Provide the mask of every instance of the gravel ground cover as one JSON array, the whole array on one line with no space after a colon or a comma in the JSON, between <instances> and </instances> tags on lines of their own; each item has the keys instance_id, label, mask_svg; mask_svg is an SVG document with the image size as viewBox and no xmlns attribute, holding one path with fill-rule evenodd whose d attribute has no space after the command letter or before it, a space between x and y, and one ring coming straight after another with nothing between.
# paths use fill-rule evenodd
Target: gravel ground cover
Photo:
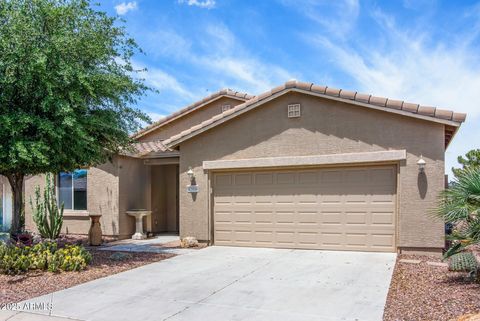
<instances>
[{"instance_id":1,"label":"gravel ground cover","mask_svg":"<svg viewBox=\"0 0 480 321\"><path fill-rule=\"evenodd\" d=\"M425 261L440 262L439 258L421 256L401 255L397 259L387 300L384 316L384 321L436 320L457 320L461 315L480 312L480 284L467 281L464 273L449 272L446 267L442 267L427 265ZM419 264L399 263L399 259L418 259L423 261Z\"/></svg>"},{"instance_id":2,"label":"gravel ground cover","mask_svg":"<svg viewBox=\"0 0 480 321\"><path fill-rule=\"evenodd\" d=\"M0 306L10 303L17 302L67 288L96 279L118 273L151 263L159 261L175 256L171 254L141 253L129 253L120 260L115 260L111 259L111 254L120 252L101 251L89 248L93 256L93 260L86 270L79 272L68 272L54 273L39 271L30 272L26 274L13 276L5 275L0 274Z\"/></svg>"}]
</instances>

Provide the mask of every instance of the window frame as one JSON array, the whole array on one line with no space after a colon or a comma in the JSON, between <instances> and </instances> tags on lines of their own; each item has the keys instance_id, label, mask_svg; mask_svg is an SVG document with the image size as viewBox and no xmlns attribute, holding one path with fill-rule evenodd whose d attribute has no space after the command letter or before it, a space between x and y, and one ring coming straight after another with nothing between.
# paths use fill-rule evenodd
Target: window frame
<instances>
[{"instance_id":1,"label":"window frame","mask_svg":"<svg viewBox=\"0 0 480 321\"><path fill-rule=\"evenodd\" d=\"M59 192L60 185L59 183L60 173L69 173L72 175L71 198L72 196L72 208L65 208L64 206L64 216L89 216L88 205L88 169L84 168L78 168L71 172L62 171L58 172L55 176L55 191L57 203L58 206L60 206L60 190ZM87 183L86 192L87 196L86 207L85 209L75 209L74 196L74 187L73 183L74 179L73 176L73 172L76 170L81 170L79 169L83 169L87 171Z\"/></svg>"}]
</instances>

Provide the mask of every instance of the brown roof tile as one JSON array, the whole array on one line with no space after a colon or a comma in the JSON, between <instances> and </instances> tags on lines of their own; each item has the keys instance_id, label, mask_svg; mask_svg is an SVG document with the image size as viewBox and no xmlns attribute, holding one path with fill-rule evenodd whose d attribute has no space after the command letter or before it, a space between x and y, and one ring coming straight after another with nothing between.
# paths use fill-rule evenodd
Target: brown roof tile
<instances>
[{"instance_id":1,"label":"brown roof tile","mask_svg":"<svg viewBox=\"0 0 480 321\"><path fill-rule=\"evenodd\" d=\"M338 97L340 96L340 89L335 88L331 87L327 87L325 93L326 95Z\"/></svg>"},{"instance_id":2,"label":"brown roof tile","mask_svg":"<svg viewBox=\"0 0 480 321\"><path fill-rule=\"evenodd\" d=\"M327 88L326 86L322 86L313 84L311 88L311 91L316 93L325 94L325 92Z\"/></svg>"},{"instance_id":3,"label":"brown roof tile","mask_svg":"<svg viewBox=\"0 0 480 321\"><path fill-rule=\"evenodd\" d=\"M435 107L428 106L424 106L420 105L417 112L419 114L429 116L435 116Z\"/></svg>"},{"instance_id":4,"label":"brown roof tile","mask_svg":"<svg viewBox=\"0 0 480 321\"><path fill-rule=\"evenodd\" d=\"M466 116L468 116L464 113L460 113L454 112L452 116L452 120L456 122L464 122L466 120Z\"/></svg>"},{"instance_id":5,"label":"brown roof tile","mask_svg":"<svg viewBox=\"0 0 480 321\"><path fill-rule=\"evenodd\" d=\"M385 107L387 102L387 98L374 96L371 96L370 99L370 104L382 107Z\"/></svg>"},{"instance_id":6,"label":"brown roof tile","mask_svg":"<svg viewBox=\"0 0 480 321\"><path fill-rule=\"evenodd\" d=\"M402 109L403 101L391 99L388 99L386 104L386 108L387 107L400 110Z\"/></svg>"},{"instance_id":7,"label":"brown roof tile","mask_svg":"<svg viewBox=\"0 0 480 321\"><path fill-rule=\"evenodd\" d=\"M402 110L414 113L417 113L419 105L420 104L416 104L404 102L402 106Z\"/></svg>"},{"instance_id":8,"label":"brown roof tile","mask_svg":"<svg viewBox=\"0 0 480 321\"><path fill-rule=\"evenodd\" d=\"M435 111L435 117L443 119L451 120L452 118L453 112L448 110L445 110L437 108Z\"/></svg>"},{"instance_id":9,"label":"brown roof tile","mask_svg":"<svg viewBox=\"0 0 480 321\"><path fill-rule=\"evenodd\" d=\"M174 146L178 140L218 121L222 121L223 119L267 98L282 91L286 92L295 88L326 96L337 97L346 101L353 101L367 105L378 106L383 107L385 111L392 112L392 109L401 110L405 112L429 117L433 119L446 120L452 121L458 124L451 124L458 127L461 122L465 121L466 114L439 109L435 107L425 106L420 106L417 104L409 103L397 100L380 97L372 96L368 94L357 93L353 91L342 90L308 83L298 82L295 80L290 80L284 84L262 94L234 107L234 108L201 123L200 127L196 126L194 131L190 130L185 131L168 139L163 143L167 146ZM449 140L446 143L448 144Z\"/></svg>"},{"instance_id":10,"label":"brown roof tile","mask_svg":"<svg viewBox=\"0 0 480 321\"><path fill-rule=\"evenodd\" d=\"M371 95L367 94L359 93L357 93L355 97L355 101L357 101L365 103L369 103Z\"/></svg>"},{"instance_id":11,"label":"brown roof tile","mask_svg":"<svg viewBox=\"0 0 480 321\"><path fill-rule=\"evenodd\" d=\"M357 92L353 91L345 90L342 89L340 92L340 98L348 99L353 100L355 100L355 95L356 97Z\"/></svg>"}]
</instances>

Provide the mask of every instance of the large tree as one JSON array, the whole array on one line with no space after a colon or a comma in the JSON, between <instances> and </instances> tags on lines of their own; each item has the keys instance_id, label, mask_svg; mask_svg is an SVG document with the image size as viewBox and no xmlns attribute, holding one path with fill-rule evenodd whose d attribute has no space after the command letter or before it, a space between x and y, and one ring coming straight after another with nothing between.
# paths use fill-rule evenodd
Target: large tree
<instances>
[{"instance_id":1,"label":"large tree","mask_svg":"<svg viewBox=\"0 0 480 321\"><path fill-rule=\"evenodd\" d=\"M480 149L473 149L475 150L471 150L465 154L465 158L464 156L458 156L457 161L458 159L458 163L463 166L460 168L452 168L452 170L454 174L457 178L468 169L471 169L480 168Z\"/></svg>"},{"instance_id":2,"label":"large tree","mask_svg":"<svg viewBox=\"0 0 480 321\"><path fill-rule=\"evenodd\" d=\"M1 0L0 5L0 175L8 177L13 193L13 212L12 233L21 230L21 217L24 207L23 184L25 176L51 172L70 171L76 168L103 163L130 143L129 133L139 128L142 121L148 121L148 116L133 107L137 101L149 88L137 77L131 63L131 58L139 49L134 41L128 35L118 17L109 17L103 12L96 10L88 0Z\"/></svg>"}]
</instances>

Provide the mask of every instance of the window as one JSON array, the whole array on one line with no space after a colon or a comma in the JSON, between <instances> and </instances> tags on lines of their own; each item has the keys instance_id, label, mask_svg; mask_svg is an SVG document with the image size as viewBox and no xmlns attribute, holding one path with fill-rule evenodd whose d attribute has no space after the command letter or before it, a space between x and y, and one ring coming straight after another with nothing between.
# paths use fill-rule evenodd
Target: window
<instances>
[{"instance_id":1,"label":"window","mask_svg":"<svg viewBox=\"0 0 480 321\"><path fill-rule=\"evenodd\" d=\"M301 113L300 104L290 104L292 105L288 105L288 118L293 118L300 117Z\"/></svg>"},{"instance_id":2,"label":"window","mask_svg":"<svg viewBox=\"0 0 480 321\"><path fill-rule=\"evenodd\" d=\"M60 205L63 202L65 209L70 210L87 210L87 169L80 169L72 172L60 172L58 176L58 199Z\"/></svg>"},{"instance_id":3,"label":"window","mask_svg":"<svg viewBox=\"0 0 480 321\"><path fill-rule=\"evenodd\" d=\"M231 109L231 105L222 105L221 112L222 110L222 113L230 109Z\"/></svg>"}]
</instances>

